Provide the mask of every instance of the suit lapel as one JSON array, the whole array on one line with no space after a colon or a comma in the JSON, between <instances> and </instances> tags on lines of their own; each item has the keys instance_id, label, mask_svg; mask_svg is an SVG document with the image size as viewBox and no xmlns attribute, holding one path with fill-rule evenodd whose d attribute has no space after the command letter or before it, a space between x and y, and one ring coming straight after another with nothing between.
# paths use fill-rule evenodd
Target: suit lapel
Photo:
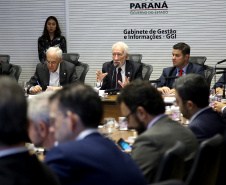
<instances>
[{"instance_id":1,"label":"suit lapel","mask_svg":"<svg viewBox=\"0 0 226 185\"><path fill-rule=\"evenodd\" d=\"M64 85L66 83L67 75L67 71L65 67L65 63L63 60L60 64L60 85Z\"/></svg>"},{"instance_id":2,"label":"suit lapel","mask_svg":"<svg viewBox=\"0 0 226 185\"><path fill-rule=\"evenodd\" d=\"M44 68L43 73L44 71L43 76L43 82L46 89L48 85L49 85L50 75L50 74L49 70L46 63L45 65L44 63Z\"/></svg>"},{"instance_id":3,"label":"suit lapel","mask_svg":"<svg viewBox=\"0 0 226 185\"><path fill-rule=\"evenodd\" d=\"M115 86L116 82L116 70L114 66L113 62L113 60L110 64L109 74L108 74L110 78L109 77L110 89L114 89L116 85Z\"/></svg>"},{"instance_id":4,"label":"suit lapel","mask_svg":"<svg viewBox=\"0 0 226 185\"><path fill-rule=\"evenodd\" d=\"M186 72L186 74L188 74L192 72L193 64L189 62Z\"/></svg>"},{"instance_id":5,"label":"suit lapel","mask_svg":"<svg viewBox=\"0 0 226 185\"><path fill-rule=\"evenodd\" d=\"M132 69L131 63L127 60L126 59L125 73L125 75L127 78L130 77L130 81L131 80L133 72Z\"/></svg>"}]
</instances>

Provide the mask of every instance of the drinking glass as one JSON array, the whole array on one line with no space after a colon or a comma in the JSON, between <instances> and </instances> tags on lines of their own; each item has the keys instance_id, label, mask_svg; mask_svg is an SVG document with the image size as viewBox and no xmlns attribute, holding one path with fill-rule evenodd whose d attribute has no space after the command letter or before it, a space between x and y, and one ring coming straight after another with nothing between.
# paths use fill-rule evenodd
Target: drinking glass
<instances>
[{"instance_id":1,"label":"drinking glass","mask_svg":"<svg viewBox=\"0 0 226 185\"><path fill-rule=\"evenodd\" d=\"M115 121L116 123L115 118L104 118L105 127L108 132L108 133L112 133L112 131L115 127Z\"/></svg>"},{"instance_id":2,"label":"drinking glass","mask_svg":"<svg viewBox=\"0 0 226 185\"><path fill-rule=\"evenodd\" d=\"M25 95L26 96L27 95L27 91L29 86L29 83L25 81L23 81L22 84Z\"/></svg>"}]
</instances>

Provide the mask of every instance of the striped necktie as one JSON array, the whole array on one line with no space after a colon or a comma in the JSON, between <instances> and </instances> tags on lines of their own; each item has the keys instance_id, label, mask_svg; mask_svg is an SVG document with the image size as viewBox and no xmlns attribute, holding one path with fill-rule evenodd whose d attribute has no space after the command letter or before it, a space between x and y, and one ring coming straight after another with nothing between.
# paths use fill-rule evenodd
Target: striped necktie
<instances>
[{"instance_id":1,"label":"striped necktie","mask_svg":"<svg viewBox=\"0 0 226 185\"><path fill-rule=\"evenodd\" d=\"M121 68L118 68L117 78L117 84L116 88L122 88L120 84L118 82L119 81L123 82L122 81L121 69L122 70Z\"/></svg>"}]
</instances>

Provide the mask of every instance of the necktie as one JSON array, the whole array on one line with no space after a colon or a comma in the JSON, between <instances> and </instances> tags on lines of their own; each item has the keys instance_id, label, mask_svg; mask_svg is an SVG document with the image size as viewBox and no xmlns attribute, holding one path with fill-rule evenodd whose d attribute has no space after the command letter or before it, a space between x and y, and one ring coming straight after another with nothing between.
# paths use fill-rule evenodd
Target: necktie
<instances>
[{"instance_id":1,"label":"necktie","mask_svg":"<svg viewBox=\"0 0 226 185\"><path fill-rule=\"evenodd\" d=\"M182 76L183 70L179 70L179 75L177 76Z\"/></svg>"},{"instance_id":2,"label":"necktie","mask_svg":"<svg viewBox=\"0 0 226 185\"><path fill-rule=\"evenodd\" d=\"M123 82L122 81L121 70L123 69L119 68L118 67L117 79L117 84L116 88L122 88L120 84L118 82L119 81Z\"/></svg>"}]
</instances>

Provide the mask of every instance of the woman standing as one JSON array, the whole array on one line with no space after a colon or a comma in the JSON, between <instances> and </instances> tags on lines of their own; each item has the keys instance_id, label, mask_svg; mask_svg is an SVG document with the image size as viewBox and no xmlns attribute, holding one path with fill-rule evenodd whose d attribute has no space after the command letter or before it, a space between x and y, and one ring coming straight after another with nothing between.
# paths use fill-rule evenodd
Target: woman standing
<instances>
[{"instance_id":1,"label":"woman standing","mask_svg":"<svg viewBox=\"0 0 226 185\"><path fill-rule=\"evenodd\" d=\"M66 41L65 37L61 35L61 31L59 26L58 21L55 16L49 16L46 20L42 36L38 38L38 47L39 59L41 63L44 63L46 59L46 52L49 47L56 46L60 47L64 54L65 53L67 52L66 45Z\"/></svg>"}]
</instances>

